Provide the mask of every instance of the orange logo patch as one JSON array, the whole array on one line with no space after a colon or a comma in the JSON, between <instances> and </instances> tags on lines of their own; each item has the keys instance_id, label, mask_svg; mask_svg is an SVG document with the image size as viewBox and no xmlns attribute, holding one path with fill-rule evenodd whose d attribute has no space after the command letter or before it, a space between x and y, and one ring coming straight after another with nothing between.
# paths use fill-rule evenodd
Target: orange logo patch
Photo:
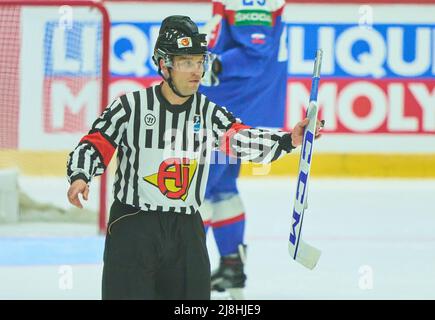
<instances>
[{"instance_id":1,"label":"orange logo patch","mask_svg":"<svg viewBox=\"0 0 435 320\"><path fill-rule=\"evenodd\" d=\"M179 48L192 47L192 45L191 38L189 37L185 37L177 39L178 47Z\"/></svg>"}]
</instances>

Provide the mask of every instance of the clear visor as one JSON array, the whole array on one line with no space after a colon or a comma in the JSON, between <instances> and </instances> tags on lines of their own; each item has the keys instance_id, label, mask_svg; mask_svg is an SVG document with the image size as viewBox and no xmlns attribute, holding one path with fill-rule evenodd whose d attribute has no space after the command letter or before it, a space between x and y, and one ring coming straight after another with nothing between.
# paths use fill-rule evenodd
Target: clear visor
<instances>
[{"instance_id":1,"label":"clear visor","mask_svg":"<svg viewBox=\"0 0 435 320\"><path fill-rule=\"evenodd\" d=\"M211 53L207 53L202 55L175 55L165 61L165 66L179 72L206 72L211 70L212 63L216 55Z\"/></svg>"}]
</instances>

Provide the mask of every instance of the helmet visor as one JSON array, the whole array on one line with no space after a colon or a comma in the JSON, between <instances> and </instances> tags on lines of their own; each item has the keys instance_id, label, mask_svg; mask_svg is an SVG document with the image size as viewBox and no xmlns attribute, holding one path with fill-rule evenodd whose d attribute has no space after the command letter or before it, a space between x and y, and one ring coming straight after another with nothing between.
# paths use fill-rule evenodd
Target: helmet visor
<instances>
[{"instance_id":1,"label":"helmet visor","mask_svg":"<svg viewBox=\"0 0 435 320\"><path fill-rule=\"evenodd\" d=\"M165 63L166 67L172 68L174 70L178 72L201 72L201 73L205 72L210 71L213 61L216 55L207 52L206 54L192 55L172 55L171 59L168 59Z\"/></svg>"}]
</instances>

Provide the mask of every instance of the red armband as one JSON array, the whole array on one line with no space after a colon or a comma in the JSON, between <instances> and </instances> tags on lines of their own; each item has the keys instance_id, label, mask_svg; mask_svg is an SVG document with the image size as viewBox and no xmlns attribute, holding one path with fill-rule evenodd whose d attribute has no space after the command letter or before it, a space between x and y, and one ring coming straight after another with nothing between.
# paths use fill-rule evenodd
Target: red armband
<instances>
[{"instance_id":1,"label":"red armband","mask_svg":"<svg viewBox=\"0 0 435 320\"><path fill-rule=\"evenodd\" d=\"M100 154L102 158L104 165L107 167L112 157L115 150L115 148L99 131L92 133L85 136L80 140L80 142L84 142L85 141L91 143L94 147Z\"/></svg>"},{"instance_id":2,"label":"red armband","mask_svg":"<svg viewBox=\"0 0 435 320\"><path fill-rule=\"evenodd\" d=\"M225 133L222 138L220 148L221 151L230 156L236 156L231 152L230 142L232 138L235 134L241 130L250 128L252 127L239 123L234 123Z\"/></svg>"}]
</instances>

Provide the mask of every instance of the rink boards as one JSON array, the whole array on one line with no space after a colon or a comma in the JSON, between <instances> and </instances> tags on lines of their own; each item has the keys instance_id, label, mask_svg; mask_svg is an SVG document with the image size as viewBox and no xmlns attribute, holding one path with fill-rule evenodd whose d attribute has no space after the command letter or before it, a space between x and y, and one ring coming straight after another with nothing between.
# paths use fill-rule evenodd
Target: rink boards
<instances>
[{"instance_id":1,"label":"rink boards","mask_svg":"<svg viewBox=\"0 0 435 320\"><path fill-rule=\"evenodd\" d=\"M324 153L316 152L314 156L311 173L312 177L389 177L424 178L435 178L435 154L414 154L392 153L385 154L363 153ZM66 162L69 151L49 152L15 151L0 151L0 168L13 167L19 167L23 175L36 176L66 176ZM288 155L269 165L246 163L242 164L241 176L247 177L276 176L296 176L299 158L297 150L294 154ZM115 161L111 162L111 167L115 166Z\"/></svg>"}]
</instances>

